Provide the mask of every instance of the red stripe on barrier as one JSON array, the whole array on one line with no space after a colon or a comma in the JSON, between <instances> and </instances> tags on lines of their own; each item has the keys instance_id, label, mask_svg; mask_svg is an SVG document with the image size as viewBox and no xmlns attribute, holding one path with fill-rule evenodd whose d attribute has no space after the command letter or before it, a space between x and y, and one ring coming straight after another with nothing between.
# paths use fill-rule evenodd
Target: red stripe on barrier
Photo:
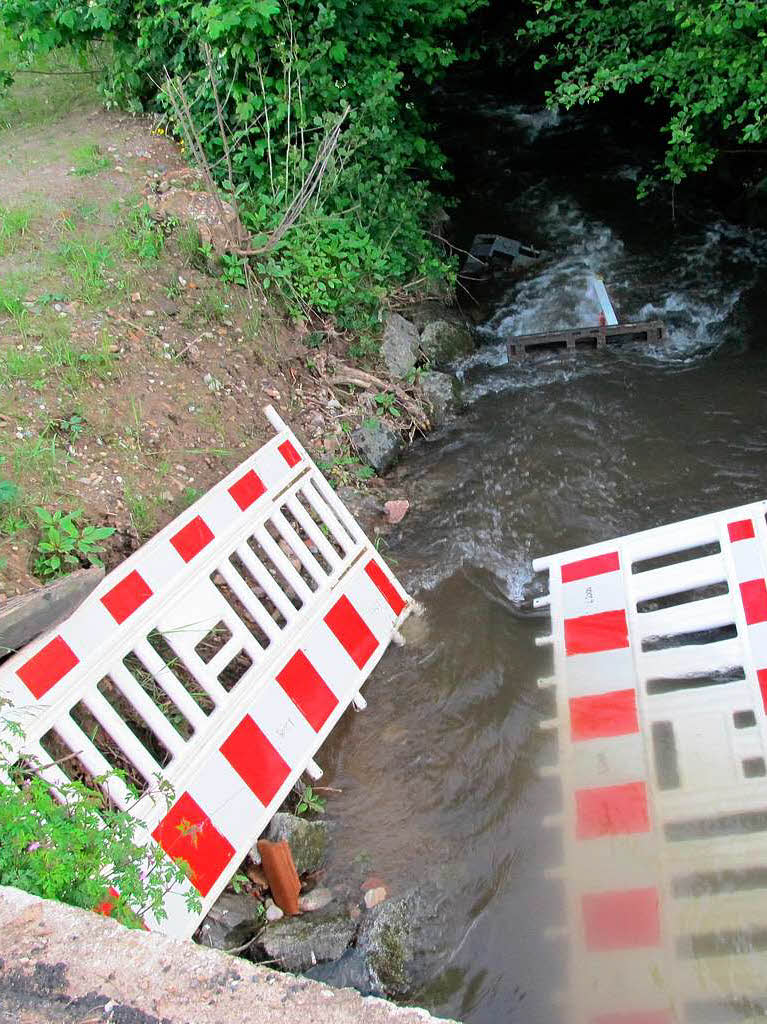
<instances>
[{"instance_id":1,"label":"red stripe on barrier","mask_svg":"<svg viewBox=\"0 0 767 1024\"><path fill-rule=\"evenodd\" d=\"M561 570L562 582L567 583L610 572L619 570L619 557L617 552L612 552L588 558L562 565Z\"/></svg>"},{"instance_id":2,"label":"red stripe on barrier","mask_svg":"<svg viewBox=\"0 0 767 1024\"><path fill-rule=\"evenodd\" d=\"M624 835L649 832L650 825L646 786L644 782L634 782L621 785L575 790L576 812L576 839L583 840L598 838L609 835Z\"/></svg>"},{"instance_id":3,"label":"red stripe on barrier","mask_svg":"<svg viewBox=\"0 0 767 1024\"><path fill-rule=\"evenodd\" d=\"M762 669L757 671L757 678L762 698L765 714L767 714L767 669Z\"/></svg>"},{"instance_id":4,"label":"red stripe on barrier","mask_svg":"<svg viewBox=\"0 0 767 1024\"><path fill-rule=\"evenodd\" d=\"M278 448L289 467L293 467L299 463L301 459L295 448L289 440L285 440Z\"/></svg>"},{"instance_id":5,"label":"red stripe on barrier","mask_svg":"<svg viewBox=\"0 0 767 1024\"><path fill-rule=\"evenodd\" d=\"M106 916L110 917L120 897L119 892L113 887L109 887L107 891L107 897L93 908L94 912Z\"/></svg>"},{"instance_id":6,"label":"red stripe on barrier","mask_svg":"<svg viewBox=\"0 0 767 1024\"><path fill-rule=\"evenodd\" d=\"M767 587L763 579L755 579L740 584L740 591L747 624L751 625L767 621Z\"/></svg>"},{"instance_id":7,"label":"red stripe on barrier","mask_svg":"<svg viewBox=\"0 0 767 1024\"><path fill-rule=\"evenodd\" d=\"M568 656L601 652L629 647L628 631L625 610L613 610L564 620L564 629L566 652Z\"/></svg>"},{"instance_id":8,"label":"red stripe on barrier","mask_svg":"<svg viewBox=\"0 0 767 1024\"><path fill-rule=\"evenodd\" d=\"M395 615L399 615L406 605L406 601L402 598L378 563L371 559L365 567L365 571L368 576L376 586L391 608Z\"/></svg>"},{"instance_id":9,"label":"red stripe on barrier","mask_svg":"<svg viewBox=\"0 0 767 1024\"><path fill-rule=\"evenodd\" d=\"M183 560L188 563L206 546L214 539L214 535L208 526L200 516L197 516L171 538L171 543Z\"/></svg>"},{"instance_id":10,"label":"red stripe on barrier","mask_svg":"<svg viewBox=\"0 0 767 1024\"><path fill-rule=\"evenodd\" d=\"M220 752L243 779L251 790L265 807L269 805L291 771L289 766L249 715L246 715L220 748Z\"/></svg>"},{"instance_id":11,"label":"red stripe on barrier","mask_svg":"<svg viewBox=\"0 0 767 1024\"><path fill-rule=\"evenodd\" d=\"M208 816L199 806L189 793L184 793L153 831L152 836L172 859L185 861L190 870L190 880L203 897L207 895L233 857L235 852L231 844L215 827Z\"/></svg>"},{"instance_id":12,"label":"red stripe on barrier","mask_svg":"<svg viewBox=\"0 0 767 1024\"><path fill-rule=\"evenodd\" d=\"M580 741L635 733L639 732L635 690L628 689L590 697L571 698L569 702L571 725L571 737L573 741Z\"/></svg>"},{"instance_id":13,"label":"red stripe on barrier","mask_svg":"<svg viewBox=\"0 0 767 1024\"><path fill-rule=\"evenodd\" d=\"M590 893L582 895L582 907L586 946L589 951L598 952L625 949L655 947L660 944L660 926L658 890L654 887L630 890Z\"/></svg>"},{"instance_id":14,"label":"red stripe on barrier","mask_svg":"<svg viewBox=\"0 0 767 1024\"><path fill-rule=\"evenodd\" d=\"M73 668L79 663L79 659L60 635L53 639L17 670L17 675L36 698L41 698Z\"/></svg>"},{"instance_id":15,"label":"red stripe on barrier","mask_svg":"<svg viewBox=\"0 0 767 1024\"><path fill-rule=\"evenodd\" d=\"M591 1024L673 1024L674 1019L670 1010L625 1012L602 1014L591 1019Z\"/></svg>"},{"instance_id":16,"label":"red stripe on barrier","mask_svg":"<svg viewBox=\"0 0 767 1024\"><path fill-rule=\"evenodd\" d=\"M728 533L731 542L735 542L748 539L755 538L753 522L749 519L728 523Z\"/></svg>"},{"instance_id":17,"label":"red stripe on barrier","mask_svg":"<svg viewBox=\"0 0 767 1024\"><path fill-rule=\"evenodd\" d=\"M325 622L350 656L359 669L363 668L378 646L378 642L373 634L347 597L343 595L324 617Z\"/></svg>"},{"instance_id":18,"label":"red stripe on barrier","mask_svg":"<svg viewBox=\"0 0 767 1024\"><path fill-rule=\"evenodd\" d=\"M100 599L117 623L121 624L152 596L153 592L141 575L135 569Z\"/></svg>"},{"instance_id":19,"label":"red stripe on barrier","mask_svg":"<svg viewBox=\"0 0 767 1024\"><path fill-rule=\"evenodd\" d=\"M338 700L303 652L299 649L276 677L280 685L295 704L315 731L319 732L322 727L338 704Z\"/></svg>"},{"instance_id":20,"label":"red stripe on barrier","mask_svg":"<svg viewBox=\"0 0 767 1024\"><path fill-rule=\"evenodd\" d=\"M246 510L266 492L266 488L258 475L252 469L229 488L229 493L242 511Z\"/></svg>"}]
</instances>

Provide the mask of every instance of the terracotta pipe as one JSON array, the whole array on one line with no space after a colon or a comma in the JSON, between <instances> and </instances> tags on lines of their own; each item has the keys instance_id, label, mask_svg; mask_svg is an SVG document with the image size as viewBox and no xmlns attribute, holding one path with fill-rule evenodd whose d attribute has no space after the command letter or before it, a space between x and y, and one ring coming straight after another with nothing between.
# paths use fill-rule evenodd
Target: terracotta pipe
<instances>
[{"instance_id":1,"label":"terracotta pipe","mask_svg":"<svg viewBox=\"0 0 767 1024\"><path fill-rule=\"evenodd\" d=\"M288 842L284 840L277 842L261 839L257 843L258 852L261 858L261 866L269 885L274 903L288 915L295 915L299 913L298 902L298 895L300 891L300 883Z\"/></svg>"}]
</instances>

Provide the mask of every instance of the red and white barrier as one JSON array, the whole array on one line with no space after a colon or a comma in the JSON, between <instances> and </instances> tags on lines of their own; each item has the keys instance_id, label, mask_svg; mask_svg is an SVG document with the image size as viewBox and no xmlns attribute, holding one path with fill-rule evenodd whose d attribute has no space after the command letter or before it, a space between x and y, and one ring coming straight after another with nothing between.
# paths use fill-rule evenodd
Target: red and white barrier
<instances>
[{"instance_id":1,"label":"red and white barrier","mask_svg":"<svg viewBox=\"0 0 767 1024\"><path fill-rule=\"evenodd\" d=\"M312 757L351 701L364 706L359 691L410 609L410 600L289 429L271 409L266 410L277 435L115 571L59 629L20 652L0 668L0 694L10 703L5 713L21 723L25 735L16 752L50 761L50 742L69 752L84 774L103 776L126 764L141 793L139 801L113 773L105 784L117 807L130 808L148 835L170 856L189 863L190 881L165 898L166 920L146 923L172 935L191 936L202 915L188 912L186 892L198 892L205 914L303 770L316 770ZM175 795L169 809L158 790L167 783ZM65 779L60 767L46 772L53 784Z\"/></svg>"},{"instance_id":2,"label":"red and white barrier","mask_svg":"<svg viewBox=\"0 0 767 1024\"><path fill-rule=\"evenodd\" d=\"M549 573L549 594L536 603L551 608L552 634L537 642L553 644L554 675L539 684L555 688L557 717L543 725L558 730L559 764L552 772L562 779L563 813L550 823L563 827L564 861L552 874L565 880L570 966L566 1003L577 1024L668 1024L688 1020L692 1004L715 1007L720 1000L767 1000L767 981L747 938L767 929L767 889L754 873L767 857L767 530L763 502L536 560L533 568Z\"/></svg>"}]
</instances>

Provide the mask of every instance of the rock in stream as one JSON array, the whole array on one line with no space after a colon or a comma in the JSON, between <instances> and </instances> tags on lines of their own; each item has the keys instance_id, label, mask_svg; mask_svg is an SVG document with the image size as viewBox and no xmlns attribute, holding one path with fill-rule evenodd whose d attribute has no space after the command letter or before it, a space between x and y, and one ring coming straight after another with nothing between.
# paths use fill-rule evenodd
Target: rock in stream
<instances>
[{"instance_id":1,"label":"rock in stream","mask_svg":"<svg viewBox=\"0 0 767 1024\"><path fill-rule=\"evenodd\" d=\"M330 905L324 909L310 914L284 918L266 926L258 939L258 945L267 958L276 961L284 969L294 972L303 972L322 962L338 960L353 941L356 925L344 907Z\"/></svg>"}]
</instances>

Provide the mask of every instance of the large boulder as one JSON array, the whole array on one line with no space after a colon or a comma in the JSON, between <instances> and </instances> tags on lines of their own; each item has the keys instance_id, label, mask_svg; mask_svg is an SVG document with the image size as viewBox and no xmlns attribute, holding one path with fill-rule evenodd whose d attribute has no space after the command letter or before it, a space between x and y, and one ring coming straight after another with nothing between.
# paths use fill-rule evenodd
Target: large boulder
<instances>
[{"instance_id":1,"label":"large boulder","mask_svg":"<svg viewBox=\"0 0 767 1024\"><path fill-rule=\"evenodd\" d=\"M363 918L357 941L357 950L363 954L375 989L391 998L404 998L412 988L412 979L409 969L414 954L413 933L413 924L416 911L413 896L406 896L397 900L388 901L379 905Z\"/></svg>"},{"instance_id":2,"label":"large boulder","mask_svg":"<svg viewBox=\"0 0 767 1024\"><path fill-rule=\"evenodd\" d=\"M393 313L388 316L385 324L381 348L382 357L390 374L395 377L404 378L414 368L419 357L419 337L417 328L399 314Z\"/></svg>"},{"instance_id":3,"label":"large boulder","mask_svg":"<svg viewBox=\"0 0 767 1024\"><path fill-rule=\"evenodd\" d=\"M382 421L375 421L367 423L353 431L351 435L351 440L358 453L369 465L373 467L378 475L382 476L394 465L402 450L403 445L399 434Z\"/></svg>"},{"instance_id":4,"label":"large boulder","mask_svg":"<svg viewBox=\"0 0 767 1024\"><path fill-rule=\"evenodd\" d=\"M437 869L435 878L424 882L397 898L389 898L362 916L355 948L364 956L371 975L374 990L394 999L412 998L425 982L436 952L443 944L447 910L445 904L447 879L442 870Z\"/></svg>"},{"instance_id":5,"label":"large boulder","mask_svg":"<svg viewBox=\"0 0 767 1024\"><path fill-rule=\"evenodd\" d=\"M421 374L420 383L423 396L430 408L429 419L433 427L441 425L455 417L461 405L461 391L459 382L453 375L438 371L428 371Z\"/></svg>"},{"instance_id":6,"label":"large boulder","mask_svg":"<svg viewBox=\"0 0 767 1024\"><path fill-rule=\"evenodd\" d=\"M350 917L346 908L331 905L323 910L301 916L287 917L269 924L262 931L257 941L260 949L268 959L275 960L283 969L296 973L306 971L319 963L339 959L352 942L356 931L356 924Z\"/></svg>"},{"instance_id":7,"label":"large boulder","mask_svg":"<svg viewBox=\"0 0 767 1024\"><path fill-rule=\"evenodd\" d=\"M224 950L234 948L241 945L255 935L263 922L259 914L259 905L252 894L224 892L214 904L199 929L199 940L202 945Z\"/></svg>"},{"instance_id":8,"label":"large boulder","mask_svg":"<svg viewBox=\"0 0 767 1024\"><path fill-rule=\"evenodd\" d=\"M471 354L475 348L475 341L473 333L468 327L444 320L437 320L426 325L420 337L420 347L424 355L431 365L436 366L447 364Z\"/></svg>"},{"instance_id":9,"label":"large boulder","mask_svg":"<svg viewBox=\"0 0 767 1024\"><path fill-rule=\"evenodd\" d=\"M329 827L327 822L320 820L307 820L288 813L281 813L274 814L265 837L273 842L287 840L299 875L318 870L326 860L329 835Z\"/></svg>"}]
</instances>

